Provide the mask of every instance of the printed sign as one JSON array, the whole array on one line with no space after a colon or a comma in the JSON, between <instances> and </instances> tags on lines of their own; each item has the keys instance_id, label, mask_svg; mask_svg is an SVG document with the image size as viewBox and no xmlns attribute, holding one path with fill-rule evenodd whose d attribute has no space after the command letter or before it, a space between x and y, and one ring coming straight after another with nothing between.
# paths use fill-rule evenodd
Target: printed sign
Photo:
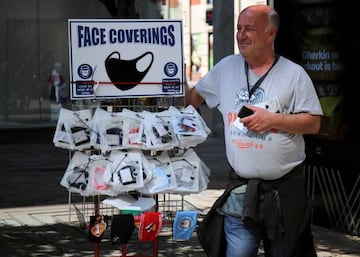
<instances>
[{"instance_id":1,"label":"printed sign","mask_svg":"<svg viewBox=\"0 0 360 257\"><path fill-rule=\"evenodd\" d=\"M133 98L139 97L174 96L184 96L184 65L182 27L182 20L161 20L101 19L68 19L69 45L70 89L71 100L86 99Z\"/></svg>"}]
</instances>

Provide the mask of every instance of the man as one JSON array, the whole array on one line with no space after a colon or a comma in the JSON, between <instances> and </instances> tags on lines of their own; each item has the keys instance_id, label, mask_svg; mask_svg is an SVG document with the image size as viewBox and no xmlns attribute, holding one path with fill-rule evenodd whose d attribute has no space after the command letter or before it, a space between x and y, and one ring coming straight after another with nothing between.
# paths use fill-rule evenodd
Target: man
<instances>
[{"instance_id":1,"label":"man","mask_svg":"<svg viewBox=\"0 0 360 257\"><path fill-rule=\"evenodd\" d=\"M305 193L304 173L302 164L305 159L305 146L303 134L316 134L319 130L322 110L311 79L302 67L275 53L274 44L279 25L279 16L272 7L265 5L254 5L244 9L238 16L236 38L240 55L231 55L218 62L208 74L186 93L187 103L197 107L205 101L209 108L218 108L223 117L226 152L227 159L232 168L230 182L223 195L217 200L198 230L199 239L208 256L249 257L256 256L262 239L266 255L271 257L316 256L309 226L309 211L311 207ZM244 105L248 108L244 118L239 111Z\"/></svg>"}]
</instances>

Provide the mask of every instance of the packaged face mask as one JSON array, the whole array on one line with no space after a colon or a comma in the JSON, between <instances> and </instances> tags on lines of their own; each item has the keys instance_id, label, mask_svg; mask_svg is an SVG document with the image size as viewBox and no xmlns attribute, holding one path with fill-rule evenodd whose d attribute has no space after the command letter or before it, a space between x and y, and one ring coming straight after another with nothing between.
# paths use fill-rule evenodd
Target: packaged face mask
<instances>
[{"instance_id":1,"label":"packaged face mask","mask_svg":"<svg viewBox=\"0 0 360 257\"><path fill-rule=\"evenodd\" d=\"M140 225L138 235L139 239L141 242L148 241L152 241L156 239L161 230L162 226L162 217L160 212L145 212L141 214L140 221Z\"/></svg>"},{"instance_id":2,"label":"packaged face mask","mask_svg":"<svg viewBox=\"0 0 360 257\"><path fill-rule=\"evenodd\" d=\"M91 242L101 242L103 235L108 226L108 221L109 217L102 215L98 215L94 216L90 216L90 221L88 233L88 237Z\"/></svg>"},{"instance_id":3,"label":"packaged face mask","mask_svg":"<svg viewBox=\"0 0 360 257\"><path fill-rule=\"evenodd\" d=\"M173 224L173 239L176 240L189 240L191 237L196 227L197 221L197 211L177 211L176 214Z\"/></svg>"},{"instance_id":4,"label":"packaged face mask","mask_svg":"<svg viewBox=\"0 0 360 257\"><path fill-rule=\"evenodd\" d=\"M82 150L90 148L90 135L91 129L92 115L91 110L85 109L86 110L75 111L69 110L62 108L60 111L55 133L54 136L53 141L56 146L72 150Z\"/></svg>"},{"instance_id":5,"label":"packaged face mask","mask_svg":"<svg viewBox=\"0 0 360 257\"><path fill-rule=\"evenodd\" d=\"M143 154L140 150L120 151L114 150L108 157L110 161L106 168L104 176L105 181L112 186L115 195L117 194L134 190L144 187L144 179L146 175L143 170L142 163Z\"/></svg>"},{"instance_id":6,"label":"packaged face mask","mask_svg":"<svg viewBox=\"0 0 360 257\"><path fill-rule=\"evenodd\" d=\"M120 244L127 244L129 241L135 228L135 224L134 217L132 214L122 214L118 215L114 215L112 216L111 227L111 243L113 244L118 240Z\"/></svg>"}]
</instances>

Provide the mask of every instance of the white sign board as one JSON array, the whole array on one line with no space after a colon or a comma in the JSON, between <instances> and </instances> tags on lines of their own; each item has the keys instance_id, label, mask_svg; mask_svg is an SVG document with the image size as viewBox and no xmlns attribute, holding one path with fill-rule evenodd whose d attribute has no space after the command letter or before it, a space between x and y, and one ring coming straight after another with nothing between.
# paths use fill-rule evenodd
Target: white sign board
<instances>
[{"instance_id":1,"label":"white sign board","mask_svg":"<svg viewBox=\"0 0 360 257\"><path fill-rule=\"evenodd\" d=\"M184 96L184 66L183 43L182 24L181 20L160 20L102 19L68 19L69 46L70 88L71 100L86 99L97 99L169 96Z\"/></svg>"}]
</instances>

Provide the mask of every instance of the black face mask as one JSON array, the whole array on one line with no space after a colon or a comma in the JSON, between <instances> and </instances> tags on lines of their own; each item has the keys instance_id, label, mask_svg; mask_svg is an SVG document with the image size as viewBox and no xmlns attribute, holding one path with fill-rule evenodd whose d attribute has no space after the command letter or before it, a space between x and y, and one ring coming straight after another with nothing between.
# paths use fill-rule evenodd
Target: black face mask
<instances>
[{"instance_id":1,"label":"black face mask","mask_svg":"<svg viewBox=\"0 0 360 257\"><path fill-rule=\"evenodd\" d=\"M154 57L152 52L146 52L138 57L134 59L130 60L124 60L120 59L120 53L116 51L108 56L105 61L105 65L107 73L109 77L112 82L118 89L123 90L128 90L136 86L145 76L149 70L153 62ZM136 66L139 60L147 55L151 55L151 60L148 66L144 71L139 71ZM115 54L117 54L118 58L111 57Z\"/></svg>"}]
</instances>

